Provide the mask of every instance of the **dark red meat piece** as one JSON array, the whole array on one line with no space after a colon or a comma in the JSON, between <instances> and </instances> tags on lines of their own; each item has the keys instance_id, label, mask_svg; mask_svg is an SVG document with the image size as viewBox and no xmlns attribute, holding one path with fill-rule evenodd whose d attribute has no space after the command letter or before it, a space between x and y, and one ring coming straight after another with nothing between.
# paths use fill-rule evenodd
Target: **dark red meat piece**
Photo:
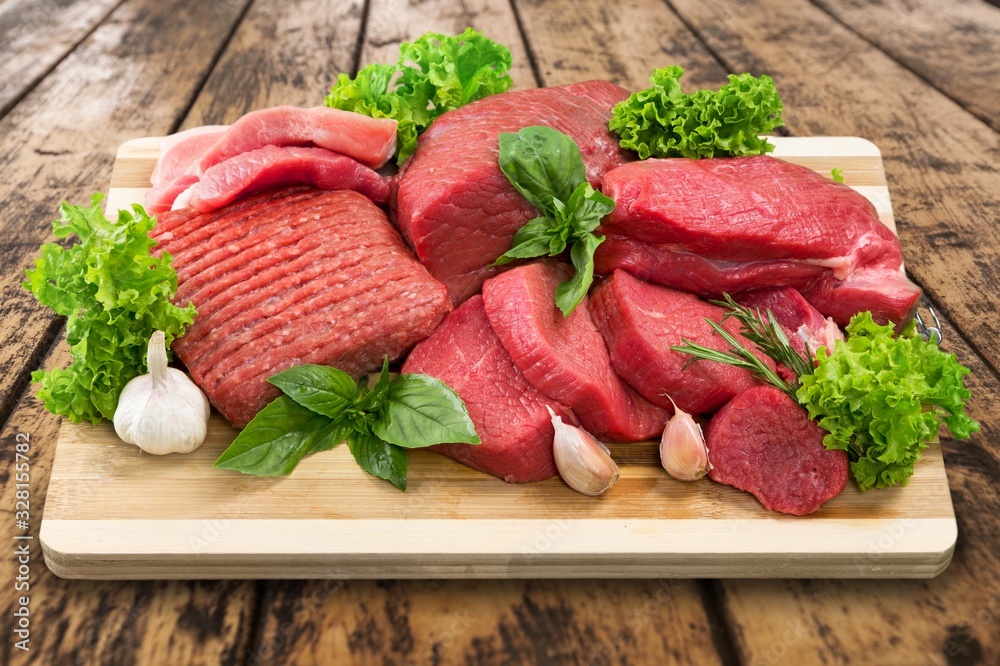
<instances>
[{"instance_id":1,"label":"dark red meat piece","mask_svg":"<svg viewBox=\"0 0 1000 666\"><path fill-rule=\"evenodd\" d=\"M487 278L500 272L489 265L510 248L514 232L539 213L510 185L497 163L499 134L537 125L550 126L570 136L580 145L590 183L598 188L605 173L630 158L619 146L617 137L606 128L613 105L629 96L626 90L605 81L592 81L559 87L524 90L494 95L449 112L436 119L420 139L417 150L396 178L393 208L398 227L433 276L445 283L456 305L476 292Z\"/></svg>"},{"instance_id":2,"label":"dark red meat piece","mask_svg":"<svg viewBox=\"0 0 1000 666\"><path fill-rule=\"evenodd\" d=\"M651 280L714 297L723 292L775 286L795 286L821 312L843 326L858 311L870 310L878 321L904 322L911 316L922 291L905 277L898 238L880 222L872 203L853 190L801 166L766 156L693 160L685 159L652 159L624 165L605 174L602 190L616 201L616 207L601 228L612 237L598 249L598 267L603 273L620 267Z\"/></svg>"},{"instance_id":3,"label":"dark red meat piece","mask_svg":"<svg viewBox=\"0 0 1000 666\"><path fill-rule=\"evenodd\" d=\"M684 367L692 357L669 347L683 344L683 338L721 351L729 349L725 341L712 330L705 318L721 321L724 311L687 293L641 281L619 269L591 293L590 303L593 320L605 339L615 372L647 399L673 413L668 394L681 410L694 414L704 414L715 410L739 393L755 385L756 381L747 370L709 361L696 361ZM752 350L752 344L739 335L739 323L730 318L723 326ZM761 357L773 368L773 360Z\"/></svg>"},{"instance_id":4,"label":"dark red meat piece","mask_svg":"<svg viewBox=\"0 0 1000 666\"><path fill-rule=\"evenodd\" d=\"M453 458L473 468L501 478L511 484L547 479L557 474L552 451L554 432L546 406L550 406L561 415L567 415L562 407L533 388L518 369L489 324L482 297L476 295L452 312L429 338L418 344L403 365L402 372L426 374L439 379L449 385L464 401L481 440L479 445L450 444L433 447L435 451Z\"/></svg>"},{"instance_id":5,"label":"dark red meat piece","mask_svg":"<svg viewBox=\"0 0 1000 666\"><path fill-rule=\"evenodd\" d=\"M663 432L666 415L665 411L649 402L624 383L614 372L604 341L590 317L588 299L584 299L567 318L555 305L555 294L558 284L570 278L572 271L567 265L553 262L538 262L519 267L488 280L483 287L483 297L490 324L518 368L537 390L573 410L583 427L601 440L615 442L643 441Z\"/></svg>"},{"instance_id":6,"label":"dark red meat piece","mask_svg":"<svg viewBox=\"0 0 1000 666\"><path fill-rule=\"evenodd\" d=\"M781 390L770 386L759 386L741 393L720 410L711 420L706 431L706 441L712 468L709 472L710 479L752 493L767 509L800 516L815 512L827 501L837 496L846 486L848 475L848 460L845 451L825 449L822 442L825 431L808 418L806 411Z\"/></svg>"}]
</instances>

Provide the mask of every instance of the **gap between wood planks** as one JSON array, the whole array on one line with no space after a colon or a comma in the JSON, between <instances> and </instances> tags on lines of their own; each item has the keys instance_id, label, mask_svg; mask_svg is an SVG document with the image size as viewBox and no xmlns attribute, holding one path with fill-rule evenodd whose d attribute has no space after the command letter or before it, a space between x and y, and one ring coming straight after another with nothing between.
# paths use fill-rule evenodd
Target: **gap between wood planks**
<instances>
[{"instance_id":1,"label":"gap between wood planks","mask_svg":"<svg viewBox=\"0 0 1000 666\"><path fill-rule=\"evenodd\" d=\"M183 107L179 112L168 134L177 132L191 111L222 56L226 51L238 29L242 23L255 0L248 0L244 5L239 15L233 23L229 31L212 56L209 66L205 68L200 79Z\"/></svg>"},{"instance_id":2,"label":"gap between wood planks","mask_svg":"<svg viewBox=\"0 0 1000 666\"><path fill-rule=\"evenodd\" d=\"M31 79L26 86L2 106L0 106L0 120L27 96L51 73L102 25L114 11L126 1L118 0L78 38L74 44Z\"/></svg>"},{"instance_id":3,"label":"gap between wood planks","mask_svg":"<svg viewBox=\"0 0 1000 666\"><path fill-rule=\"evenodd\" d=\"M925 74L922 67L907 63L905 58L897 55L893 50L873 40L831 10L829 6L820 0L808 0L812 5L827 15L872 48L881 52L900 66L908 71L930 87L949 99L975 118L992 128L997 128L995 119L982 116L966 106L966 101L951 93L937 81L930 78ZM1000 0L982 0L994 6L1000 7Z\"/></svg>"}]
</instances>

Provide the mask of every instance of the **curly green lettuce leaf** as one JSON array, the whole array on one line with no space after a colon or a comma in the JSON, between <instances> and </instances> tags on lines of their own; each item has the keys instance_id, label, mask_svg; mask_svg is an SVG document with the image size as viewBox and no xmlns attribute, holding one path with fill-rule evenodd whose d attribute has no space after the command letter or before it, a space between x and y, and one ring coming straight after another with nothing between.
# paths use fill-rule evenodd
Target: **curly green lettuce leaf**
<instances>
[{"instance_id":1,"label":"curly green lettuce leaf","mask_svg":"<svg viewBox=\"0 0 1000 666\"><path fill-rule=\"evenodd\" d=\"M717 91L701 90L688 94L681 92L680 79L685 70L677 65L654 70L651 79L652 87L635 93L614 107L609 128L620 136L620 146L637 152L641 159L652 157L676 157L699 158L719 156L739 156L763 154L773 150L773 145L760 136L782 125L782 105L771 78L765 75L757 78L749 74L729 75L729 82Z\"/></svg>"},{"instance_id":2,"label":"curly green lettuce leaf","mask_svg":"<svg viewBox=\"0 0 1000 666\"><path fill-rule=\"evenodd\" d=\"M942 421L956 438L965 438L980 428L965 412L965 401L971 396L962 379L970 370L959 364L955 356L941 351L936 343L924 341L910 329L896 337L892 325L882 326L875 323L868 311L855 316L848 325L846 342L838 341L829 357L823 350L817 352L815 372L800 377L801 385L796 394L798 400L828 433L824 439L825 448L845 450L850 454L852 472L862 490L906 484L922 451L935 438Z\"/></svg>"},{"instance_id":3,"label":"curly green lettuce leaf","mask_svg":"<svg viewBox=\"0 0 1000 666\"><path fill-rule=\"evenodd\" d=\"M392 118L397 120L397 163L402 164L416 148L418 136L441 114L487 96L508 90L512 82L508 72L511 65L511 55L507 47L487 38L481 33L469 28L460 35L450 36L429 32L413 42L403 43L400 48L400 57L396 65L375 64L364 67L354 79L341 73L325 100L325 106L361 113L376 118Z\"/></svg>"},{"instance_id":4,"label":"curly green lettuce leaf","mask_svg":"<svg viewBox=\"0 0 1000 666\"><path fill-rule=\"evenodd\" d=\"M167 346L191 324L196 313L193 304L179 309L170 302L177 289L177 278L168 253L156 258L149 253L155 242L148 235L156 222L138 204L131 211L121 211L116 221L107 220L100 209L101 195L94 194L89 207L61 204L61 219L53 222L55 237L64 238L76 233L80 242L67 247L54 243L43 245L34 269L27 270L24 285L42 303L67 318L66 335L72 356L69 368L34 372L31 379L42 384L38 394L48 410L77 422L88 420L95 424L113 417L121 390L129 380L145 372L148 339L156 329L166 333Z\"/></svg>"}]
</instances>

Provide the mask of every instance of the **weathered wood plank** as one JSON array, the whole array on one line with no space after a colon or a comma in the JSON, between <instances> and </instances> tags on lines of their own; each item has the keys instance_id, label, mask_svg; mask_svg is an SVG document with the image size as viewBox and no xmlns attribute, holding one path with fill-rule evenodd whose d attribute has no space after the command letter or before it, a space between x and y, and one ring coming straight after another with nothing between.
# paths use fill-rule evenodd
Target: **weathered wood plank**
<instances>
[{"instance_id":1,"label":"weathered wood plank","mask_svg":"<svg viewBox=\"0 0 1000 666\"><path fill-rule=\"evenodd\" d=\"M294 0L289 2L258 2L253 4L237 29L183 124L185 128L210 124L228 124L251 110L281 105L320 106L338 72L350 72L353 66L354 51L361 26L362 0L318 4L311 0Z\"/></svg>"},{"instance_id":2,"label":"weathered wood plank","mask_svg":"<svg viewBox=\"0 0 1000 666\"><path fill-rule=\"evenodd\" d=\"M543 86L563 85L594 78L603 78L631 90L646 88L653 68L678 63L686 68L684 83L692 88L717 87L726 82L726 71L672 12L666 9L661 0L635 0L614 5L596 0L575 3L572 11L547 0L514 0L524 23L525 36L537 60Z\"/></svg>"},{"instance_id":3,"label":"weathered wood plank","mask_svg":"<svg viewBox=\"0 0 1000 666\"><path fill-rule=\"evenodd\" d=\"M10 0L0 4L0 116L6 113L15 102L29 90L123 0Z\"/></svg>"},{"instance_id":4,"label":"weathered wood plank","mask_svg":"<svg viewBox=\"0 0 1000 666\"><path fill-rule=\"evenodd\" d=\"M689 593L690 582L662 581L570 581L324 581L275 583L265 598L267 605L260 644L250 653L249 664L303 664L335 663L372 664L555 664L721 664L714 647L709 622L699 599Z\"/></svg>"},{"instance_id":5,"label":"weathered wood plank","mask_svg":"<svg viewBox=\"0 0 1000 666\"><path fill-rule=\"evenodd\" d=\"M814 0L817 4L858 33L952 98L996 130L1000 131L1000 86L995 84L1000 78L1000 9L980 0L958 0L942 3L931 0L884 0L876 3L859 0Z\"/></svg>"},{"instance_id":6,"label":"weathered wood plank","mask_svg":"<svg viewBox=\"0 0 1000 666\"><path fill-rule=\"evenodd\" d=\"M131 0L118 8L26 97L0 121L0 199L6 203L0 210L0 296L0 372L6 380L0 390L0 415L8 414L49 340L55 318L21 287L24 268L30 264L41 243L52 238L50 222L57 214L60 200L84 204L93 192L106 192L115 150L124 140L152 132L167 133L178 121L247 1L192 3L175 0Z\"/></svg>"},{"instance_id":7,"label":"weathered wood plank","mask_svg":"<svg viewBox=\"0 0 1000 666\"><path fill-rule=\"evenodd\" d=\"M990 442L995 440L1000 382L991 370L998 358L991 324L995 295L968 286L997 284L992 262L998 248L991 225L998 209L995 172L997 137L991 130L807 2L703 3L675 0L674 5L729 68L771 73L784 93L790 130L797 134L851 133L869 137L882 147L908 268L961 324L964 332L987 356L978 356L949 325L945 345L973 368L971 413L985 428L968 443L945 442L946 461L961 534L952 567L936 580L919 583L788 582L780 585L732 581L723 584L726 616L734 623L743 659L767 663L813 663L821 652L830 663L868 663L872 654L891 655L895 663L996 663L1000 656L1000 568L995 548L1000 530L1000 496L995 485L1000 463ZM874 543L871 556L877 560L879 545Z\"/></svg>"},{"instance_id":8,"label":"weathered wood plank","mask_svg":"<svg viewBox=\"0 0 1000 666\"><path fill-rule=\"evenodd\" d=\"M805 1L752 0L746 3L702 3L680 0L672 3L730 69L772 74L785 101L787 128L794 135L855 135L870 139L882 149L908 271L995 369L1000 368L1000 336L994 335L993 318L1000 307L1000 291L982 286L1000 284L1000 190L996 186L1000 173L1000 134L849 30L820 9Z\"/></svg>"},{"instance_id":9,"label":"weathered wood plank","mask_svg":"<svg viewBox=\"0 0 1000 666\"><path fill-rule=\"evenodd\" d=\"M2 558L6 584L0 588L0 611L7 640L0 642L0 663L9 664L235 664L242 663L252 632L256 588L252 582L189 582L179 581L148 583L76 581L59 580L43 564L38 535L60 419L46 412L32 396L24 397L0 434L2 492L0 491L3 531L11 545L27 544L31 553L29 589L15 592L13 584L16 566L13 547L6 548ZM15 526L14 450L18 432L30 437L30 541L10 541L10 535L26 533ZM12 630L15 595L30 597L31 629L29 654L13 648ZM68 363L68 348L61 342L46 366L54 367ZM95 478L93 492L101 492L100 480Z\"/></svg>"}]
</instances>

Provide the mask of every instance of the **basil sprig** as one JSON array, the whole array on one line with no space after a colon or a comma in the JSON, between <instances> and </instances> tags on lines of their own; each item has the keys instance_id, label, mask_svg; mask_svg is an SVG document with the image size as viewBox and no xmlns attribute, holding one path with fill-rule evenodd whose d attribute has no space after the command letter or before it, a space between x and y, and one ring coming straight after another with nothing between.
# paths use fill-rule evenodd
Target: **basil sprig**
<instances>
[{"instance_id":1,"label":"basil sprig","mask_svg":"<svg viewBox=\"0 0 1000 666\"><path fill-rule=\"evenodd\" d=\"M515 189L542 214L521 227L514 236L512 248L493 262L497 267L518 259L560 255L570 248L570 259L574 267L574 278L560 284L556 292L556 304L565 316L569 315L585 296L593 281L594 253L605 237L593 234L602 218L613 211L615 202L594 189L586 180L586 169L579 147L572 138L550 127L532 126L515 133L501 133L499 141L499 162L501 169Z\"/></svg>"},{"instance_id":2,"label":"basil sprig","mask_svg":"<svg viewBox=\"0 0 1000 666\"><path fill-rule=\"evenodd\" d=\"M407 482L407 449L450 443L480 444L480 440L463 401L450 387L435 378L417 374L402 374L390 380L387 357L375 384L369 389L366 382L357 383L347 374L335 368L316 365L303 365L290 368L267 380L285 393L267 405L244 429L215 463L216 467L259 476L279 476L289 474L304 456L331 449L346 440L351 453L363 470L405 491Z\"/></svg>"}]
</instances>

